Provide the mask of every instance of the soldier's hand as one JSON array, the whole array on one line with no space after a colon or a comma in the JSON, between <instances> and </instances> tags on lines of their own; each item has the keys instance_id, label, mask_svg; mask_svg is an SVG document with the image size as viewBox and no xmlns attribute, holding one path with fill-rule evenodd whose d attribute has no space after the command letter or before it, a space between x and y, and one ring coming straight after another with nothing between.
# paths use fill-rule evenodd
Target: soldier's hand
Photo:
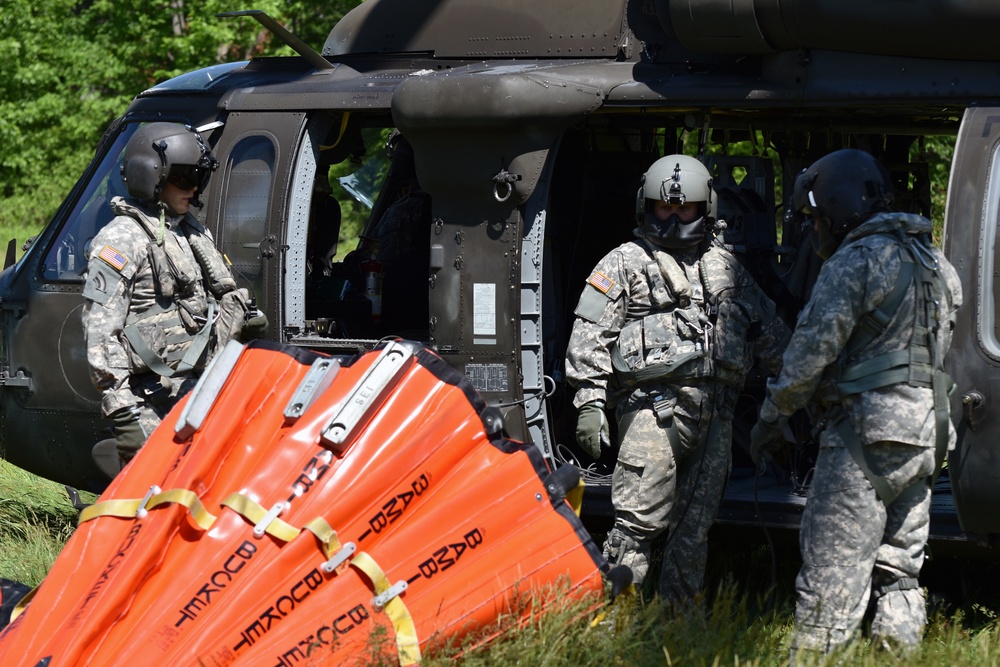
<instances>
[{"instance_id":1,"label":"soldier's hand","mask_svg":"<svg viewBox=\"0 0 1000 667\"><path fill-rule=\"evenodd\" d=\"M762 457L772 458L772 454L782 449L784 437L784 429L788 421L788 417L781 417L774 421L759 419L751 430L750 441L751 457L755 466L760 464Z\"/></svg>"},{"instance_id":2,"label":"soldier's hand","mask_svg":"<svg viewBox=\"0 0 1000 667\"><path fill-rule=\"evenodd\" d=\"M596 460L601 457L602 447L610 447L610 427L604 409L603 403L599 401L593 401L585 404L580 408L578 418L576 430L576 438L579 445Z\"/></svg>"},{"instance_id":3,"label":"soldier's hand","mask_svg":"<svg viewBox=\"0 0 1000 667\"><path fill-rule=\"evenodd\" d=\"M265 337L267 333L269 322L266 316L262 312L248 319L243 325L239 337L242 342L246 342L256 339Z\"/></svg>"}]
</instances>

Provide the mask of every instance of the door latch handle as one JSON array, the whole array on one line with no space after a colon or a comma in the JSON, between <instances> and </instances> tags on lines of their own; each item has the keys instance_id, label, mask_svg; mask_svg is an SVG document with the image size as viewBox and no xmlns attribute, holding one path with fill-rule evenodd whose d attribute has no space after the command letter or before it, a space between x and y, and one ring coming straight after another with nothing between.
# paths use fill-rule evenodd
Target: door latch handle
<instances>
[{"instance_id":1,"label":"door latch handle","mask_svg":"<svg viewBox=\"0 0 1000 667\"><path fill-rule=\"evenodd\" d=\"M975 431L978 424L977 414L980 408L984 407L985 399L982 393L977 390L972 390L962 395L963 415L964 420L968 423L970 430Z\"/></svg>"}]
</instances>

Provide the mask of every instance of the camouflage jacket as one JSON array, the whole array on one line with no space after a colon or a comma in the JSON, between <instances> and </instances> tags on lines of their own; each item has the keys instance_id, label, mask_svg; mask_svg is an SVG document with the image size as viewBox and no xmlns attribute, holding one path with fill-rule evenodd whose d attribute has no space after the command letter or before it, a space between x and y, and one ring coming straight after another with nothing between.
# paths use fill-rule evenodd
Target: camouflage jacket
<instances>
[{"instance_id":1,"label":"camouflage jacket","mask_svg":"<svg viewBox=\"0 0 1000 667\"><path fill-rule=\"evenodd\" d=\"M781 373L768 383L768 397L761 408L761 418L771 420L809 406L817 408L816 418L831 415L830 410L847 408L854 431L864 445L880 441L893 441L929 447L934 444L933 394L931 388L903 382L851 395L841 401L831 400L830 378L845 368L889 352L909 349L914 332L915 290L911 284L884 331L856 352L848 344L862 317L880 307L894 288L906 253L896 233L929 237L932 222L916 214L885 213L876 215L849 233L820 271L809 302L801 313L785 354ZM941 357L950 347L955 312L963 302L958 275L942 253L928 242L924 245L937 261L939 273L944 282L946 299L937 313ZM842 444L835 429L827 429L824 442L833 445ZM953 428L949 438L954 441Z\"/></svg>"},{"instance_id":2,"label":"camouflage jacket","mask_svg":"<svg viewBox=\"0 0 1000 667\"><path fill-rule=\"evenodd\" d=\"M211 274L222 275L223 288L207 278L187 236L200 235L211 243L211 235L191 214L181 217L164 216L162 228L158 211L150 211L135 200L115 197L111 204L117 216L97 234L92 243L85 276L83 322L92 381L102 393L102 413L107 415L138 402L127 381L131 375L151 371L126 337L126 327L133 323L146 347L173 366L199 330L204 327L210 312L217 313L215 292L234 292L235 284L227 268L220 269L221 255L213 261ZM198 365L203 367L212 353L210 349Z\"/></svg>"},{"instance_id":3,"label":"camouflage jacket","mask_svg":"<svg viewBox=\"0 0 1000 667\"><path fill-rule=\"evenodd\" d=\"M734 256L718 242L712 242L704 253L696 249L674 253L654 249L639 237L612 250L596 265L581 294L566 357L567 380L576 388L575 407L597 399L611 405L643 384L668 384L717 381L734 388L741 387L756 358L767 371L776 372L789 332L770 300Z\"/></svg>"}]
</instances>

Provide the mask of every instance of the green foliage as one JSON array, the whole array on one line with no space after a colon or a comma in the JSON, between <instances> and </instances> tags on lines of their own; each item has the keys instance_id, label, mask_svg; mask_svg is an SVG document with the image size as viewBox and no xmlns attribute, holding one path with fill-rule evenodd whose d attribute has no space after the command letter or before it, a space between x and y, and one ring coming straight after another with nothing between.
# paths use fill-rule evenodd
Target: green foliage
<instances>
[{"instance_id":1,"label":"green foliage","mask_svg":"<svg viewBox=\"0 0 1000 667\"><path fill-rule=\"evenodd\" d=\"M114 0L5 0L0 9L0 132L0 200L0 229L13 231L20 239L38 232L51 217L87 165L104 130L140 92L179 74L217 63L237 61L260 55L288 55L293 53L250 17L217 19L216 14L243 8L229 0L202 0L196 3L160 0L121 2ZM289 27L318 52L331 26L361 0L296 0L287 3L276 0L262 0L252 5Z\"/></svg>"}]
</instances>

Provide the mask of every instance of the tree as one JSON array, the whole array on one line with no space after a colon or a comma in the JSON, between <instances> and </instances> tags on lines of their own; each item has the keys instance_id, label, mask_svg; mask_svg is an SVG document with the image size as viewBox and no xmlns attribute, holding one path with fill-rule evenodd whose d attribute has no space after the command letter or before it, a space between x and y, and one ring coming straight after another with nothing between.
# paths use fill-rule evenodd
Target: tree
<instances>
[{"instance_id":1,"label":"tree","mask_svg":"<svg viewBox=\"0 0 1000 667\"><path fill-rule=\"evenodd\" d=\"M231 0L201 0L195 4L177 0L135 0L125 3L114 0L5 0L0 12L0 136L0 227L21 238L38 231L51 217L89 161L104 130L141 91L187 71L217 63L237 61L260 55L288 55L292 52L250 18L219 19L216 15L234 9ZM319 51L330 27L361 0L259 0L254 4L297 34Z\"/></svg>"}]
</instances>

